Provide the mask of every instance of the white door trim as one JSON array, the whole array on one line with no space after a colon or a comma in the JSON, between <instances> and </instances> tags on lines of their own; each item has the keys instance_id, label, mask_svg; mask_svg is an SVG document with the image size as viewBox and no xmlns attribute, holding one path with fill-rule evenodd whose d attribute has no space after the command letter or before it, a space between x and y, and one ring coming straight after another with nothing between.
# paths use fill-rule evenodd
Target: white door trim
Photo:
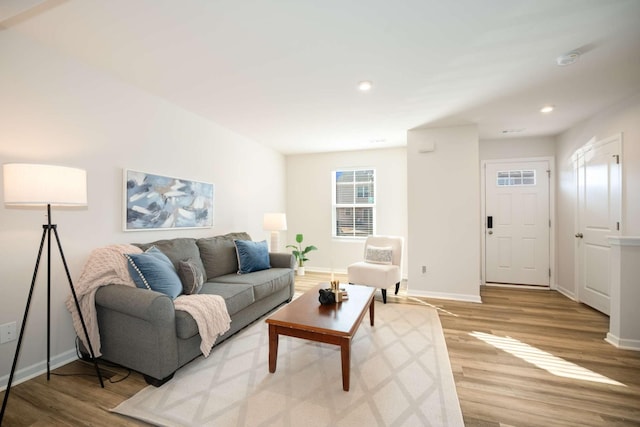
<instances>
[{"instance_id":1,"label":"white door trim","mask_svg":"<svg viewBox=\"0 0 640 427\"><path fill-rule=\"evenodd\" d=\"M481 229L479 230L481 237L481 284L486 286L486 220L486 178L485 170L487 164L513 163L524 162L547 161L549 165L550 174L549 187L549 213L551 220L551 224L549 236L549 264L551 271L551 276L549 280L551 289L557 289L556 277L555 234L556 227L555 200L555 157L538 157L520 158L498 159L482 160L480 169L481 179L481 206L480 219Z\"/></svg>"}]
</instances>

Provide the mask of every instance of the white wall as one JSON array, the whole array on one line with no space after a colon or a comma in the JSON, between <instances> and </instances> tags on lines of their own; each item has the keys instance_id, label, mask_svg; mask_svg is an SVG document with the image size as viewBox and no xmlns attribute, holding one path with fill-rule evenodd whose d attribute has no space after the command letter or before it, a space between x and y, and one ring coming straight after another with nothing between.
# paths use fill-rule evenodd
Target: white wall
<instances>
[{"instance_id":1,"label":"white wall","mask_svg":"<svg viewBox=\"0 0 640 427\"><path fill-rule=\"evenodd\" d=\"M407 157L405 148L386 149L287 156L287 217L288 223L287 244L295 244L295 234L300 233L304 234L303 246L314 245L320 250L309 253L309 261L305 264L308 270L345 272L350 263L363 259L364 239L332 239L332 171L343 168L372 167L376 169L377 234L404 236L406 243L407 229L407 171L406 167ZM407 257L405 256L405 271Z\"/></svg>"},{"instance_id":2,"label":"white wall","mask_svg":"<svg viewBox=\"0 0 640 427\"><path fill-rule=\"evenodd\" d=\"M619 133L623 133L622 174L622 197L623 201L621 231L621 236L640 236L640 92L629 98L572 127L557 137L557 155L556 160L559 179L557 186L557 205L558 227L557 247L558 261L558 288L565 294L574 297L576 293L574 271L575 247L575 215L576 193L573 166L570 160L573 153L595 136L597 141Z\"/></svg>"},{"instance_id":3,"label":"white wall","mask_svg":"<svg viewBox=\"0 0 640 427\"><path fill-rule=\"evenodd\" d=\"M409 293L416 295L479 301L480 271L480 184L478 131L475 126L412 130L408 132L408 192L409 258L408 285ZM435 152L419 153L420 148L435 142ZM420 269L424 265L427 270L424 275Z\"/></svg>"},{"instance_id":4,"label":"white wall","mask_svg":"<svg viewBox=\"0 0 640 427\"><path fill-rule=\"evenodd\" d=\"M522 138L510 138L481 140L479 146L479 154L480 160L539 157L554 157L556 148L554 137L526 137Z\"/></svg>"},{"instance_id":5,"label":"white wall","mask_svg":"<svg viewBox=\"0 0 640 427\"><path fill-rule=\"evenodd\" d=\"M267 233L262 230L262 213L285 210L285 161L284 156L152 95L148 94L39 44L33 42L9 29L4 29L0 34L0 162L37 162L84 168L88 173L88 208L81 210L54 210L53 215L73 278L77 280L89 252L96 247L120 242L143 242L181 236L202 237L234 231L247 231L256 239L267 238ZM210 182L216 184L215 223L214 229L150 232L122 232L122 168L132 169ZM0 205L0 324L21 321L45 217L44 210L6 208ZM52 259L53 269L52 292L52 358L55 363L74 356L74 334L64 302L69 292L58 254L54 249ZM36 288L18 368L41 369L46 358L45 269L43 264ZM6 383L16 345L15 341L0 345L0 387Z\"/></svg>"}]
</instances>

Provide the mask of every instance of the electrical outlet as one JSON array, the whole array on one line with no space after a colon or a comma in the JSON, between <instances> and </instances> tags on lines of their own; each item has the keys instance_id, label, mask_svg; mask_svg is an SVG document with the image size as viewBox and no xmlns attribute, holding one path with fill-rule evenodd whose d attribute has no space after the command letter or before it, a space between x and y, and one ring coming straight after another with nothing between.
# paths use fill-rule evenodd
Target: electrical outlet
<instances>
[{"instance_id":1,"label":"electrical outlet","mask_svg":"<svg viewBox=\"0 0 640 427\"><path fill-rule=\"evenodd\" d=\"M16 322L12 322L6 324L0 325L0 344L12 341L17 339L16 332Z\"/></svg>"},{"instance_id":2,"label":"electrical outlet","mask_svg":"<svg viewBox=\"0 0 640 427\"><path fill-rule=\"evenodd\" d=\"M426 274L427 270L427 268L424 264L421 268L422 273L423 275Z\"/></svg>"}]
</instances>

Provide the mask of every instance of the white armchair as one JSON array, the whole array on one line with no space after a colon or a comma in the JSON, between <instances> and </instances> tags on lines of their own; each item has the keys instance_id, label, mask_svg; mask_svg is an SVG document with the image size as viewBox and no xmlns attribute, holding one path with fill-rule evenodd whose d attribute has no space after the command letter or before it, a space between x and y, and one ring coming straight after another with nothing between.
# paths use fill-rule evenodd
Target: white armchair
<instances>
[{"instance_id":1,"label":"white armchair","mask_svg":"<svg viewBox=\"0 0 640 427\"><path fill-rule=\"evenodd\" d=\"M380 288L382 293L383 301L386 305L386 289L395 285L395 294L398 293L402 275L403 238L394 236L368 236L365 242L364 253L364 260L352 264L348 266L348 282L352 284L357 284L371 286Z\"/></svg>"}]
</instances>

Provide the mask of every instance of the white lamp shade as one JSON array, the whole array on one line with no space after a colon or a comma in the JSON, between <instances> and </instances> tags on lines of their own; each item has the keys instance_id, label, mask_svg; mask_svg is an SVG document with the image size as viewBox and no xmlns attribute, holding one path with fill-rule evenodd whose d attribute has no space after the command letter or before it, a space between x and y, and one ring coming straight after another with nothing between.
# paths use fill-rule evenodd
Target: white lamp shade
<instances>
[{"instance_id":1,"label":"white lamp shade","mask_svg":"<svg viewBox=\"0 0 640 427\"><path fill-rule=\"evenodd\" d=\"M286 214L282 213L265 213L264 216L263 229L269 231L280 231L287 230Z\"/></svg>"},{"instance_id":2,"label":"white lamp shade","mask_svg":"<svg viewBox=\"0 0 640 427\"><path fill-rule=\"evenodd\" d=\"M13 163L3 165L4 201L5 205L44 205L81 206L87 205L87 186L86 171L82 169L50 165Z\"/></svg>"}]
</instances>

